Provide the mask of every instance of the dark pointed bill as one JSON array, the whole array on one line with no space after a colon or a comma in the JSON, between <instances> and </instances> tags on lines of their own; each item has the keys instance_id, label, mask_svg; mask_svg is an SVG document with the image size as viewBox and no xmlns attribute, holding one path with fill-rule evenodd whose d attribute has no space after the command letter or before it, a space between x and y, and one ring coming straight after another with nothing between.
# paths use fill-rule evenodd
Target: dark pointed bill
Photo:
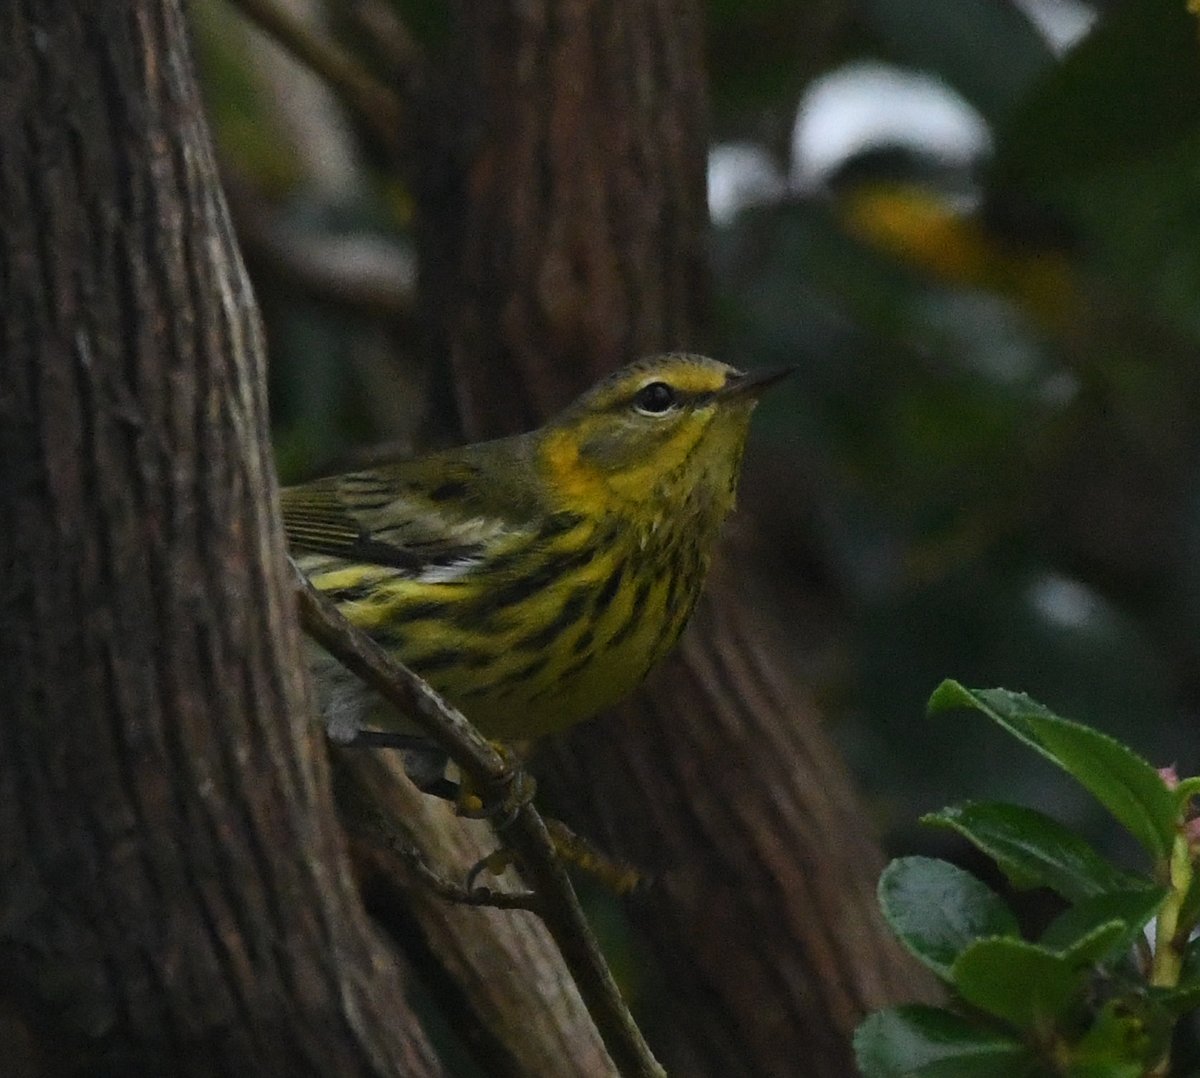
<instances>
[{"instance_id":1,"label":"dark pointed bill","mask_svg":"<svg viewBox=\"0 0 1200 1078\"><path fill-rule=\"evenodd\" d=\"M746 396L757 397L768 388L783 380L798 368L794 365L784 367L757 369L738 375L730 375L727 379L725 385L718 391L717 396L726 399Z\"/></svg>"}]
</instances>

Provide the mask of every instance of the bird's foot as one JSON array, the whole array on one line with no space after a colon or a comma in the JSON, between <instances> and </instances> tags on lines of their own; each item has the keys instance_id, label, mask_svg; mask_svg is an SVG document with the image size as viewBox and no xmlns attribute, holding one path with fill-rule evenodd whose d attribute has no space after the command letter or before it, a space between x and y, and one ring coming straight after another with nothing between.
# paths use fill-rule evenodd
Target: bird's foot
<instances>
[{"instance_id":1,"label":"bird's foot","mask_svg":"<svg viewBox=\"0 0 1200 1078\"><path fill-rule=\"evenodd\" d=\"M536 781L525 769L521 759L511 746L492 740L491 745L505 763L505 772L496 779L490 791L480 791L467 775L461 776L455 801L457 814L466 818L490 820L498 830L502 830L510 824L522 807L531 802L536 793Z\"/></svg>"},{"instance_id":2,"label":"bird's foot","mask_svg":"<svg viewBox=\"0 0 1200 1078\"><path fill-rule=\"evenodd\" d=\"M651 879L647 874L630 863L613 857L601 850L587 838L578 834L559 820L546 817L545 822L554 844L556 855L565 863L573 866L590 875L608 889L618 895L626 895L649 886Z\"/></svg>"},{"instance_id":3,"label":"bird's foot","mask_svg":"<svg viewBox=\"0 0 1200 1078\"><path fill-rule=\"evenodd\" d=\"M561 821L545 817L545 823L554 845L555 855L565 864L585 872L610 891L622 897L648 886L652 880L646 873L627 862L612 857L602 851L589 840L579 835ZM515 851L502 846L477 862L468 872L465 887L468 892L476 890L479 878L485 873L498 876L518 863Z\"/></svg>"}]
</instances>

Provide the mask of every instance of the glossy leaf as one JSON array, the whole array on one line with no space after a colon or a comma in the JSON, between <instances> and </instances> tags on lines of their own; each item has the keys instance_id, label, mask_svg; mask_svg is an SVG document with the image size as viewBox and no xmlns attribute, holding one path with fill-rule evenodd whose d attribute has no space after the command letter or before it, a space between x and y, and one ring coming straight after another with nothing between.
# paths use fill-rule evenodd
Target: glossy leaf
<instances>
[{"instance_id":1,"label":"glossy leaf","mask_svg":"<svg viewBox=\"0 0 1200 1078\"><path fill-rule=\"evenodd\" d=\"M1179 913L1179 922L1185 924L1196 924L1200 917L1200 872L1194 873L1186 891ZM1189 956L1192 951L1189 947Z\"/></svg>"},{"instance_id":2,"label":"glossy leaf","mask_svg":"<svg viewBox=\"0 0 1200 1078\"><path fill-rule=\"evenodd\" d=\"M885 917L898 937L920 960L941 977L949 978L952 965L964 949L979 939L1000 936L1018 936L1018 927L1012 913L1000 898L977 878L946 862L924 857L906 857L891 862L881 875L878 887L879 898Z\"/></svg>"},{"instance_id":3,"label":"glossy leaf","mask_svg":"<svg viewBox=\"0 0 1200 1078\"><path fill-rule=\"evenodd\" d=\"M1175 799L1156 769L1145 760L1114 739L1087 727L1061 719L1034 718L1031 724L1049 753L1123 824L1157 861L1166 860L1174 839L1177 818Z\"/></svg>"},{"instance_id":4,"label":"glossy leaf","mask_svg":"<svg viewBox=\"0 0 1200 1078\"><path fill-rule=\"evenodd\" d=\"M946 679L935 689L928 702L927 713L932 716L948 711L963 708L981 711L1031 747L1048 756L1039 742L1027 731L1028 720L1035 718L1057 718L1053 712L1025 694L1003 689L972 690L952 679Z\"/></svg>"},{"instance_id":5,"label":"glossy leaf","mask_svg":"<svg viewBox=\"0 0 1200 1078\"><path fill-rule=\"evenodd\" d=\"M1079 1060L1070 1065L1065 1073L1066 1078L1143 1078L1146 1072L1145 1065L1141 1062L1131 1062L1107 1059L1089 1060Z\"/></svg>"},{"instance_id":6,"label":"glossy leaf","mask_svg":"<svg viewBox=\"0 0 1200 1078\"><path fill-rule=\"evenodd\" d=\"M944 681L930 698L929 713L935 714L958 707L977 709L1073 776L1126 827L1158 863L1166 860L1173 840L1177 814L1176 799L1154 767L1127 747L1096 730L1061 718L1023 694L1000 689L971 690L954 681Z\"/></svg>"},{"instance_id":7,"label":"glossy leaf","mask_svg":"<svg viewBox=\"0 0 1200 1078\"><path fill-rule=\"evenodd\" d=\"M1095 925L1088 930L1069 939L1061 946L1050 943L1044 937L1038 945L1054 951L1076 969L1094 966L1117 949L1121 941L1128 936L1130 930L1128 923L1115 918Z\"/></svg>"},{"instance_id":8,"label":"glossy leaf","mask_svg":"<svg viewBox=\"0 0 1200 1078\"><path fill-rule=\"evenodd\" d=\"M951 829L962 835L995 861L1015 887L1023 889L1044 886L1074 902L1106 892L1128 890L1138 878L1120 870L1106 860L1085 840L1051 817L1026 807L993 802L973 802L947 808L922 818L922 822Z\"/></svg>"},{"instance_id":9,"label":"glossy leaf","mask_svg":"<svg viewBox=\"0 0 1200 1078\"><path fill-rule=\"evenodd\" d=\"M961 997L977 1007L1022 1029L1048 1031L1081 996L1088 972L1052 950L1020 939L996 938L978 941L966 949L952 965L951 978Z\"/></svg>"},{"instance_id":10,"label":"glossy leaf","mask_svg":"<svg viewBox=\"0 0 1200 1078\"><path fill-rule=\"evenodd\" d=\"M1184 960L1179 980L1179 985L1200 984L1200 936L1196 936L1189 941L1184 952Z\"/></svg>"},{"instance_id":11,"label":"glossy leaf","mask_svg":"<svg viewBox=\"0 0 1200 1078\"><path fill-rule=\"evenodd\" d=\"M1110 958L1118 957L1129 950L1146 925L1157 912L1167 892L1161 887L1147 887L1129 891L1096 896L1074 905L1054 921L1041 936L1039 944L1091 963L1102 962ZM1108 930L1097 936L1101 929Z\"/></svg>"},{"instance_id":12,"label":"glossy leaf","mask_svg":"<svg viewBox=\"0 0 1200 1078\"><path fill-rule=\"evenodd\" d=\"M1165 1011L1172 1015L1179 1016L1200 1008L1200 981L1190 980L1172 989L1152 990L1155 1002Z\"/></svg>"},{"instance_id":13,"label":"glossy leaf","mask_svg":"<svg viewBox=\"0 0 1200 1078\"><path fill-rule=\"evenodd\" d=\"M960 1016L938 1008L913 1005L877 1012L869 1016L859 1027L854 1036L854 1045L858 1066L864 1078L1024 1078L1035 1073L1036 1064L1029 1051L1018 1039L978 1028Z\"/></svg>"}]
</instances>

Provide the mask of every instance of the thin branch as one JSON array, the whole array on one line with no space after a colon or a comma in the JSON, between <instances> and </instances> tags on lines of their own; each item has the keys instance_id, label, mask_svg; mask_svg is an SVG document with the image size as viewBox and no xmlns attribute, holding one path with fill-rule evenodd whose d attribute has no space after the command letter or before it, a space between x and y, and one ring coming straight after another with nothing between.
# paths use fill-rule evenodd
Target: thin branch
<instances>
[{"instance_id":1,"label":"thin branch","mask_svg":"<svg viewBox=\"0 0 1200 1078\"><path fill-rule=\"evenodd\" d=\"M445 703L428 684L390 657L381 646L345 619L333 604L317 591L293 562L301 623L306 632L349 670L373 688L389 703L418 726L468 774L487 797L502 800L515 778L514 771L499 752L473 728L462 714Z\"/></svg>"},{"instance_id":2,"label":"thin branch","mask_svg":"<svg viewBox=\"0 0 1200 1078\"><path fill-rule=\"evenodd\" d=\"M245 184L227 175L224 184L230 209L243 251L287 284L318 300L394 319L413 319L417 275L414 257L403 246L372 234L338 235L306 230L283 219L282 215Z\"/></svg>"},{"instance_id":3,"label":"thin branch","mask_svg":"<svg viewBox=\"0 0 1200 1078\"><path fill-rule=\"evenodd\" d=\"M617 1068L631 1078L665 1078L665 1072L654 1058L623 1000L607 966L542 817L531 803L524 803L504 831L504 842L516 853L523 874L540 901L539 914L552 935ZM468 722L460 712L446 704L431 687L404 666L394 661L376 642L348 622L332 604L294 567L301 625L312 638L418 726L447 753L488 800L502 800L512 788L516 775L506 760Z\"/></svg>"},{"instance_id":4,"label":"thin branch","mask_svg":"<svg viewBox=\"0 0 1200 1078\"><path fill-rule=\"evenodd\" d=\"M385 0L324 0L324 7L328 17L340 16L347 19L385 70L392 72L407 85L419 69L421 56L419 47L407 30L394 8Z\"/></svg>"},{"instance_id":5,"label":"thin branch","mask_svg":"<svg viewBox=\"0 0 1200 1078\"><path fill-rule=\"evenodd\" d=\"M404 838L388 820L377 804L365 802L361 794L346 805L355 821L349 831L393 851L421 884L440 897L454 903L465 906L502 909L516 909L539 914L541 907L539 896L533 891L502 891L472 885L470 876L466 887L445 877L431 865L416 844ZM340 760L346 762L360 753L346 747L335 757L335 772ZM485 864L491 858L485 858L476 868Z\"/></svg>"},{"instance_id":6,"label":"thin branch","mask_svg":"<svg viewBox=\"0 0 1200 1078\"><path fill-rule=\"evenodd\" d=\"M419 849L393 833L384 837L388 847L397 854L420 881L441 897L461 905L502 909L516 909L541 914L541 903L535 891L509 892L483 887L464 887L444 877L426 862Z\"/></svg>"},{"instance_id":7,"label":"thin branch","mask_svg":"<svg viewBox=\"0 0 1200 1078\"><path fill-rule=\"evenodd\" d=\"M386 150L398 160L401 150L401 133L404 111L400 97L363 67L346 51L272 0L229 0L233 5L327 84L334 93L370 128Z\"/></svg>"}]
</instances>

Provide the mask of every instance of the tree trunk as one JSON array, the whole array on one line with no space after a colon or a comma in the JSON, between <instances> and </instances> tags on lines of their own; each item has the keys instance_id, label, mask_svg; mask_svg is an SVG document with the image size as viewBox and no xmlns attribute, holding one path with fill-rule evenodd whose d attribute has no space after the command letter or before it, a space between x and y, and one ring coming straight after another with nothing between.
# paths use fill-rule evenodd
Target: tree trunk
<instances>
[{"instance_id":1,"label":"tree trunk","mask_svg":"<svg viewBox=\"0 0 1200 1078\"><path fill-rule=\"evenodd\" d=\"M563 404L585 384L651 348L694 346L709 300L706 242L704 87L700 16L692 0L578 0L532 5L505 2L459 5L452 51L435 72L442 94L423 114L431 121L418 184L423 308L432 323L433 354L451 357L464 431L475 438L529 429Z\"/></svg>"},{"instance_id":2,"label":"tree trunk","mask_svg":"<svg viewBox=\"0 0 1200 1078\"><path fill-rule=\"evenodd\" d=\"M698 10L692 0L578 0L569 4L461 4L442 107L426 110L438 120L419 203L425 236L422 266L436 352L453 358L464 425L473 438L532 426L603 372L640 354L691 346L702 339L707 302L703 52ZM875 906L874 883L883 860L865 822L868 818L805 693L772 667L783 630L757 626L742 597L737 553L729 553L679 654L623 712L578 731L556 749L551 784L576 826L661 874L655 887L628 907L669 988L649 1030L655 1049L676 1074L794 1074L838 1077L853 1073L849 1036L867 1009L929 991L926 978L892 941Z\"/></svg>"},{"instance_id":3,"label":"tree trunk","mask_svg":"<svg viewBox=\"0 0 1200 1078\"><path fill-rule=\"evenodd\" d=\"M262 348L258 320L230 230L199 108L178 0L83 3L17 0L0 15L0 310L4 325L0 381L0 930L0 1072L7 1074L424 1075L439 1068L405 1002L395 963L365 924L332 808L322 737L309 721L267 441Z\"/></svg>"}]
</instances>

